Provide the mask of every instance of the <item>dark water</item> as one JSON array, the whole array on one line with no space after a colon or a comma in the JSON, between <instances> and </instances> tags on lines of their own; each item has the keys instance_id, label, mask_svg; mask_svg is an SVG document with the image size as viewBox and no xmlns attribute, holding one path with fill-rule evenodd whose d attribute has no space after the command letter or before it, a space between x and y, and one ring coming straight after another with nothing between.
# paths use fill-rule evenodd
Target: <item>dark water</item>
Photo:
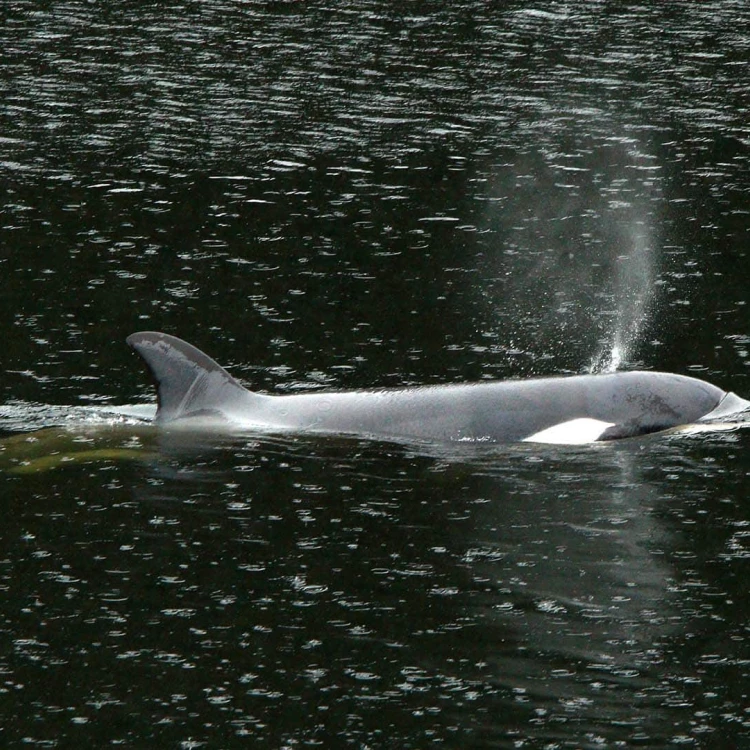
<instances>
[{"instance_id":1,"label":"dark water","mask_svg":"<svg viewBox=\"0 0 750 750\"><path fill-rule=\"evenodd\" d=\"M490 747L741 746L749 741L748 439L746 431L573 449L532 446L436 452L353 440L184 439L133 426L25 434L61 422L61 407L130 404L152 398L143 370L122 341L136 329L162 329L189 339L259 389L384 386L585 371L615 364L695 374L742 395L750 395L747 272L750 166L747 70L750 13L743 2L591 3L182 3L10 2L0 8L0 326L0 422L4 435L0 481L0 736L8 746L301 747ZM10 470L29 454L27 473Z\"/></svg>"}]
</instances>

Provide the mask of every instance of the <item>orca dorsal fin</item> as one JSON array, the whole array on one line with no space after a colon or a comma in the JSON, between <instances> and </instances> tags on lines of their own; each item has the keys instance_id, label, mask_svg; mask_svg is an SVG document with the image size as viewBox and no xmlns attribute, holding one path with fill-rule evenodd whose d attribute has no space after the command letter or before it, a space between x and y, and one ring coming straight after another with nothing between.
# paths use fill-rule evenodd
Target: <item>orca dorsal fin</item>
<instances>
[{"instance_id":1,"label":"orca dorsal fin","mask_svg":"<svg viewBox=\"0 0 750 750\"><path fill-rule=\"evenodd\" d=\"M178 338L161 332L138 332L127 337L126 343L143 358L156 384L158 405L156 421L167 422L186 417L213 414L223 415L226 406L241 399L250 398L251 394L223 368L197 348Z\"/></svg>"}]
</instances>

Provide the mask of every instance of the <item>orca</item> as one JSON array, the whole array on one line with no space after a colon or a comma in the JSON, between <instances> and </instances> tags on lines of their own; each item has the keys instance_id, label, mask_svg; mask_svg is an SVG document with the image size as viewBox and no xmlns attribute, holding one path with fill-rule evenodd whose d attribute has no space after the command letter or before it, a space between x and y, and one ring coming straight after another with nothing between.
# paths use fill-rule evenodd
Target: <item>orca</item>
<instances>
[{"instance_id":1,"label":"orca","mask_svg":"<svg viewBox=\"0 0 750 750\"><path fill-rule=\"evenodd\" d=\"M273 396L248 390L210 357L179 338L160 332L141 332L130 335L126 343L142 357L156 384L158 405L155 421L158 425L218 430L287 431L356 436L393 441L465 441L503 443L520 441L576 444L627 438L734 417L750 407L750 402L699 379L682 375L647 371L635 371L516 380L350 391L317 391Z\"/></svg>"}]
</instances>

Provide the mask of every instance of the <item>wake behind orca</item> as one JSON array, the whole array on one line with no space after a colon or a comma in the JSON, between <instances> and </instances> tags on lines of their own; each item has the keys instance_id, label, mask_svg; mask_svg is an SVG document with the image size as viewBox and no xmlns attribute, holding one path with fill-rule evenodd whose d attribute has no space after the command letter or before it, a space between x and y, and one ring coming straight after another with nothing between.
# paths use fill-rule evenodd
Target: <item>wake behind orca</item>
<instances>
[{"instance_id":1,"label":"wake behind orca","mask_svg":"<svg viewBox=\"0 0 750 750\"><path fill-rule=\"evenodd\" d=\"M502 443L524 441L574 444L626 438L730 418L749 408L750 402L701 380L676 374L640 371L618 373L375 390L341 391L318 391L288 395L269 395L249 391L202 351L177 338L161 332L139 332L127 337L127 343L143 358L157 386L158 407L155 420L159 424L197 429L283 431L349 435L397 441L469 441Z\"/></svg>"}]
</instances>

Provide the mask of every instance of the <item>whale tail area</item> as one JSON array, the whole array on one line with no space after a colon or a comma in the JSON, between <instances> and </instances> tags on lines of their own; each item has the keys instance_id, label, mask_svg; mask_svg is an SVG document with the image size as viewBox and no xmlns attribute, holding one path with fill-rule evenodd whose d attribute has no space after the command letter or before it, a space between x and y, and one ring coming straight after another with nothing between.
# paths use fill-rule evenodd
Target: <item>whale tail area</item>
<instances>
[{"instance_id":1,"label":"whale tail area","mask_svg":"<svg viewBox=\"0 0 750 750\"><path fill-rule=\"evenodd\" d=\"M158 410L155 419L160 422L168 422L188 417L223 415L226 407L239 401L251 399L252 395L221 366L197 348L178 338L159 332L138 332L127 337L126 343L142 357L157 387Z\"/></svg>"}]
</instances>

